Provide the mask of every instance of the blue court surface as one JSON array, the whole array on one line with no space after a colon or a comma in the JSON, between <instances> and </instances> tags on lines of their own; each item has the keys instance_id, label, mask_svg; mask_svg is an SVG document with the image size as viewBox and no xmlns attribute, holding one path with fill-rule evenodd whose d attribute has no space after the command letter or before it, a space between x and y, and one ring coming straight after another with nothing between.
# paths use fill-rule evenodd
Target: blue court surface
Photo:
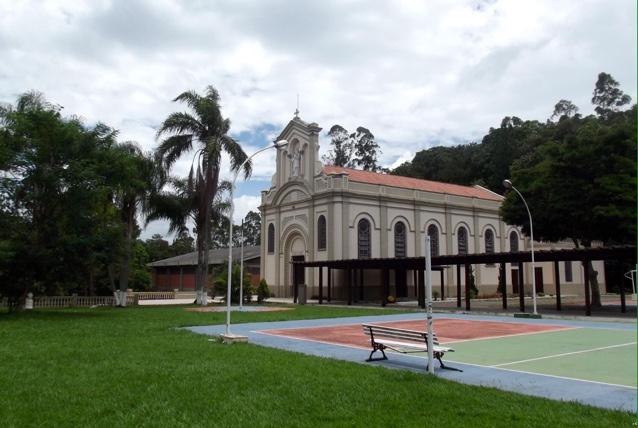
<instances>
[{"instance_id":1,"label":"blue court surface","mask_svg":"<svg viewBox=\"0 0 638 428\"><path fill-rule=\"evenodd\" d=\"M628 323L546 319L523 319L500 316L482 316L455 314L434 314L434 330L444 346L452 347L456 352L446 354L443 360L447 365L463 370L463 372L444 370L435 361L435 375L458 382L489 387L557 400L574 401L599 407L637 412L636 363L636 325ZM427 365L426 353L403 354L390 352L386 361L365 362L370 353L369 343L360 327L362 323L422 323L425 330L425 316L422 312L407 314L241 324L231 325L232 334L248 336L249 343L322 357L425 373ZM224 325L187 327L193 332L213 336L224 334ZM503 331L516 330L515 334L486 334L474 336L472 332L500 325ZM526 328L530 332L519 333ZM304 337L305 332L314 333Z\"/></svg>"}]
</instances>

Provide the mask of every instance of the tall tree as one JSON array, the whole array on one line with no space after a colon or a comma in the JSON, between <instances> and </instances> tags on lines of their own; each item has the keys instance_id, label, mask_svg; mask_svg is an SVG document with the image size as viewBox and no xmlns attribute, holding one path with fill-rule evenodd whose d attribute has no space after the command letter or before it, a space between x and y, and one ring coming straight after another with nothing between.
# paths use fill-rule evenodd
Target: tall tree
<instances>
[{"instance_id":1,"label":"tall tree","mask_svg":"<svg viewBox=\"0 0 638 428\"><path fill-rule=\"evenodd\" d=\"M605 243L635 243L636 231L636 105L630 110L618 115L612 122L593 117L564 119L572 123L567 133L562 127L554 127L552 136L531 155L516 161L512 167L512 180L527 200L534 222L534 233L537 240L557 241L565 239L572 240L576 246L590 247L595 240ZM515 194L509 194L501 207L505 222L522 226L525 233L529 234L527 212ZM592 304L600 307L600 292L595 271L591 269Z\"/></svg>"},{"instance_id":2,"label":"tall tree","mask_svg":"<svg viewBox=\"0 0 638 428\"><path fill-rule=\"evenodd\" d=\"M6 223L0 238L1 255L5 257L0 264L9 267L0 284L0 292L18 301L29 291L42 293L93 292L96 276L114 256L113 248L119 248L121 241L121 226L112 200L119 184L113 165L116 132L100 123L90 128L83 125L78 118L63 118L60 107L47 102L41 93L31 92L20 96L14 106L6 106L0 109L0 216Z\"/></svg>"},{"instance_id":3,"label":"tall tree","mask_svg":"<svg viewBox=\"0 0 638 428\"><path fill-rule=\"evenodd\" d=\"M351 167L352 165L351 160L354 148L352 139L348 131L340 125L336 124L331 127L331 128L327 135L331 138L331 150L325 155L323 157L324 162L330 165L342 167Z\"/></svg>"},{"instance_id":4,"label":"tall tree","mask_svg":"<svg viewBox=\"0 0 638 428\"><path fill-rule=\"evenodd\" d=\"M354 159L353 163L364 170L378 172L381 169L378 163L377 157L380 152L379 146L375 139L374 135L366 128L362 127L358 127L355 132L351 134L350 138L354 141Z\"/></svg>"},{"instance_id":5,"label":"tall tree","mask_svg":"<svg viewBox=\"0 0 638 428\"><path fill-rule=\"evenodd\" d=\"M578 107L568 100L562 99L556 104L555 104L553 113L550 119L553 120L560 120L564 118L570 118L576 115L579 111Z\"/></svg>"},{"instance_id":6,"label":"tall tree","mask_svg":"<svg viewBox=\"0 0 638 428\"><path fill-rule=\"evenodd\" d=\"M623 92L619 87L619 83L608 73L601 72L598 77L591 102L596 106L595 111L602 119L608 119L623 106L629 104L631 101L631 97L623 93Z\"/></svg>"},{"instance_id":7,"label":"tall tree","mask_svg":"<svg viewBox=\"0 0 638 428\"><path fill-rule=\"evenodd\" d=\"M232 171L237 171L247 157L239 143L229 136L230 121L222 117L219 94L214 87L208 86L204 97L192 91L185 92L174 98L175 102L184 102L192 111L170 114L161 125L157 133L158 138L168 135L160 144L157 150L158 156L168 170L181 157L195 148L196 157L192 162L197 165L195 178L199 195L197 210L198 214L196 221L198 262L196 274L196 285L199 303L203 305L207 304L206 292L208 272L208 254L211 236L211 214L213 202L218 190L222 151L229 155ZM244 165L244 172L246 179L251 173L251 163L247 161Z\"/></svg>"},{"instance_id":8,"label":"tall tree","mask_svg":"<svg viewBox=\"0 0 638 428\"><path fill-rule=\"evenodd\" d=\"M261 243L261 216L259 212L251 211L245 216L243 225L244 227L244 245L249 246L259 246Z\"/></svg>"},{"instance_id":9,"label":"tall tree","mask_svg":"<svg viewBox=\"0 0 638 428\"><path fill-rule=\"evenodd\" d=\"M123 248L119 266L119 291L116 295L116 304L120 306L126 306L127 296L127 291L129 287L130 267L132 259L137 227L137 219L140 214L149 212L150 208L149 203L153 201L153 195L158 192L164 186L164 174L161 163L155 162L152 155L143 151L136 143L126 142L116 146L119 163L114 166L122 176L118 190L115 195L115 202L120 212L120 216L123 226Z\"/></svg>"}]
</instances>

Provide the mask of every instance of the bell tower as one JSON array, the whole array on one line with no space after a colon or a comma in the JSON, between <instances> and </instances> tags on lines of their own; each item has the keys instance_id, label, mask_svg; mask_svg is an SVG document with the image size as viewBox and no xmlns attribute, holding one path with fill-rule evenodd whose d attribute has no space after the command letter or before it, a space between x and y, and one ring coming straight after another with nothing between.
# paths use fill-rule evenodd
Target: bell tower
<instances>
[{"instance_id":1,"label":"bell tower","mask_svg":"<svg viewBox=\"0 0 638 428\"><path fill-rule=\"evenodd\" d=\"M321 128L315 123L307 123L298 117L298 111L296 111L295 116L287 125L275 141L287 140L289 145L277 151L277 157L276 172L273 177L272 184L275 187L280 187L289 182L294 181L299 181L304 183L311 188L314 181L314 177L321 172L322 166L319 157L319 145L318 138Z\"/></svg>"}]
</instances>

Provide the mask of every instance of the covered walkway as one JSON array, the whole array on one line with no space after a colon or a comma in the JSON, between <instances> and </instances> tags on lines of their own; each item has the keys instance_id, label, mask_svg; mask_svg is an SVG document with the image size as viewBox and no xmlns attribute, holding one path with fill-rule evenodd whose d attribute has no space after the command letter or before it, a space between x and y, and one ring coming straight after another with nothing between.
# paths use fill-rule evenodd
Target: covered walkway
<instances>
[{"instance_id":1,"label":"covered walkway","mask_svg":"<svg viewBox=\"0 0 638 428\"><path fill-rule=\"evenodd\" d=\"M295 303L298 295L299 280L302 276L298 269L307 268L319 268L319 291L318 300L321 305L324 299L324 270L327 269L327 300L332 301L332 270L342 270L346 272L347 302L350 306L358 298L363 300L364 280L363 270L382 270L382 289L381 306L388 304L388 297L390 270L404 270L413 272L417 293L418 306L425 307L425 257L397 258L355 259L316 261L293 261L293 291ZM471 310L470 287L471 266L477 264L498 264L500 268L500 290L507 291L507 281L505 271L507 263L518 266L518 282L519 310L525 313L525 297L523 279L523 264L531 262L531 253L526 251L513 252L471 254L465 255L449 255L432 257L432 270L441 272L441 297L444 298L444 279L443 270L447 267L456 267L457 307L461 308L463 294L465 303L465 310ZM607 247L554 250L541 250L534 253L536 262L553 262L556 282L556 310L561 311L560 275L558 275L559 261L578 261L583 264L584 276L585 314L591 316L590 262L600 260L615 260L636 263L636 246L614 246ZM626 312L626 303L625 282L620 287L621 312ZM507 292L502 292L502 309L507 309ZM461 271L462 267L465 273L463 285Z\"/></svg>"}]
</instances>

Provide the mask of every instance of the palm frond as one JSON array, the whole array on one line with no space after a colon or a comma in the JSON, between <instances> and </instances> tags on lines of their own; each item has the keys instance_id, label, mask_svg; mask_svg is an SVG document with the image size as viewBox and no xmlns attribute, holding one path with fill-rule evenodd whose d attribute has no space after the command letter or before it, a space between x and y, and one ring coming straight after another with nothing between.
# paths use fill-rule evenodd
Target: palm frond
<instances>
[{"instance_id":1,"label":"palm frond","mask_svg":"<svg viewBox=\"0 0 638 428\"><path fill-rule=\"evenodd\" d=\"M162 141L156 151L157 155L166 169L170 170L172 166L182 155L182 154L191 150L193 143L193 135L189 134L183 135L176 135L169 137Z\"/></svg>"},{"instance_id":2,"label":"palm frond","mask_svg":"<svg viewBox=\"0 0 638 428\"><path fill-rule=\"evenodd\" d=\"M230 156L231 167L232 171L237 171L243 163L248 157L242 148L241 145L232 138L226 135L222 135L219 140L224 151L226 151ZM244 164L243 169L245 179L249 178L252 172L252 161L249 161Z\"/></svg>"},{"instance_id":3,"label":"palm frond","mask_svg":"<svg viewBox=\"0 0 638 428\"><path fill-rule=\"evenodd\" d=\"M175 98L172 102L183 102L185 103L195 111L197 106L201 101L202 97L194 91L190 90L182 93Z\"/></svg>"},{"instance_id":4,"label":"palm frond","mask_svg":"<svg viewBox=\"0 0 638 428\"><path fill-rule=\"evenodd\" d=\"M169 115L160 126L156 134L156 138L159 139L164 134L168 133L180 135L187 134L204 135L206 131L201 122L196 118L190 114L185 112L176 112Z\"/></svg>"}]
</instances>

